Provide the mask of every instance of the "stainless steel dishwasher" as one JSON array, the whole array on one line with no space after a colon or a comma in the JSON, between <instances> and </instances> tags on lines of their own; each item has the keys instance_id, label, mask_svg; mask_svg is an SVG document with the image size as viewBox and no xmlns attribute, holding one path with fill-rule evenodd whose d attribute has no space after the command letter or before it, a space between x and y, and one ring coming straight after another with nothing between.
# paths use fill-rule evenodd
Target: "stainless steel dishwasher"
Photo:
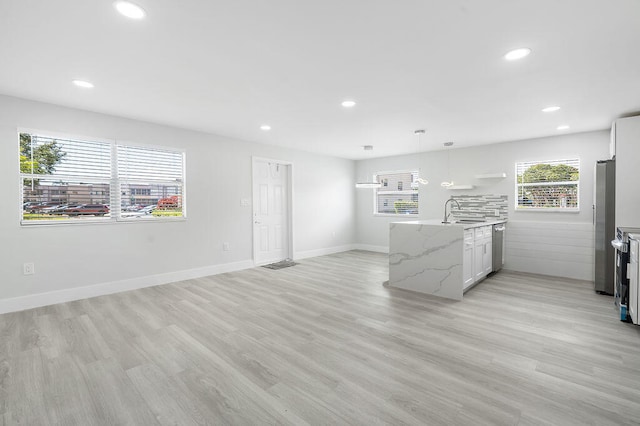
<instances>
[{"instance_id":1,"label":"stainless steel dishwasher","mask_svg":"<svg viewBox=\"0 0 640 426\"><path fill-rule=\"evenodd\" d=\"M504 264L504 246L506 225L507 224L503 223L493 225L492 238L492 272L494 273L500 270Z\"/></svg>"}]
</instances>

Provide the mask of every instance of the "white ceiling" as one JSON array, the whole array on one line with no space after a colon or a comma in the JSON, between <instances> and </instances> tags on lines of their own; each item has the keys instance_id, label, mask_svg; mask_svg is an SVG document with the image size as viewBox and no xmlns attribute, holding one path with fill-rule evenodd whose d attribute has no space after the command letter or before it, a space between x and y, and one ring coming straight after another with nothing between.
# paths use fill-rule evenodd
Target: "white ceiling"
<instances>
[{"instance_id":1,"label":"white ceiling","mask_svg":"<svg viewBox=\"0 0 640 426\"><path fill-rule=\"evenodd\" d=\"M131 21L116 13L111 0L1 0L0 5L0 93L30 99L352 159L441 149L444 141L453 141L459 147L559 134L556 126L569 123L572 133L607 128L616 117L640 110L640 0L320 0L316 1L292 0L137 0L148 14L144 21ZM503 54L522 45L533 49L532 54L519 62L506 62ZM95 89L79 89L70 83L75 78L94 82ZM357 106L349 110L340 106L342 99L356 99ZM563 107L556 113L542 113L540 109L553 104ZM420 144L413 130L428 129ZM262 123L272 125L270 133L259 130ZM361 149L367 143L376 146L373 152Z\"/></svg>"}]
</instances>

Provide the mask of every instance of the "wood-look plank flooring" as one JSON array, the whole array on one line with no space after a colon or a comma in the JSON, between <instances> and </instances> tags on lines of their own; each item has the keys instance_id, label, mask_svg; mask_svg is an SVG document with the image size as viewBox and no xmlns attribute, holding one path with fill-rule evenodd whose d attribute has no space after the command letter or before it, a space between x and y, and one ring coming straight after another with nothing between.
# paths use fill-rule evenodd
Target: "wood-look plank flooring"
<instances>
[{"instance_id":1,"label":"wood-look plank flooring","mask_svg":"<svg viewBox=\"0 0 640 426\"><path fill-rule=\"evenodd\" d=\"M385 287L381 284L388 278L387 255L353 251L303 260L297 266L280 270L258 268L13 313L0 316L0 419L4 425L141 425L304 424L527 425L640 425L640 327L618 322L611 298L594 294L591 283L503 271L468 292L461 303Z\"/></svg>"}]
</instances>

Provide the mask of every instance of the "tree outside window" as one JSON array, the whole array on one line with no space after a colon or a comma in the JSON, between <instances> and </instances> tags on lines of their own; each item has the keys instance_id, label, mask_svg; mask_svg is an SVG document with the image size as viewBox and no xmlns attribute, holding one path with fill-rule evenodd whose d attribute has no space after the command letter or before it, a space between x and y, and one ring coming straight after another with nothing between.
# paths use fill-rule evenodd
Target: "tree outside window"
<instances>
[{"instance_id":1,"label":"tree outside window","mask_svg":"<svg viewBox=\"0 0 640 426\"><path fill-rule=\"evenodd\" d=\"M569 210L577 211L579 207L579 159L570 159L568 160L556 160L540 162L524 162L516 163L516 209L521 210Z\"/></svg>"}]
</instances>

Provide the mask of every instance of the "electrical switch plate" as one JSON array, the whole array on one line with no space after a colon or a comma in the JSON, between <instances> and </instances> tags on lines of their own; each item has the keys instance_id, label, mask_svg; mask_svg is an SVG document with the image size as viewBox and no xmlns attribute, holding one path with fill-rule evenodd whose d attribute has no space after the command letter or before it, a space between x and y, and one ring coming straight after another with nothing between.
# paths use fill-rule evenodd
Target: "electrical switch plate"
<instances>
[{"instance_id":1,"label":"electrical switch plate","mask_svg":"<svg viewBox=\"0 0 640 426\"><path fill-rule=\"evenodd\" d=\"M500 214L498 209L497 209L494 210L494 214L497 218Z\"/></svg>"},{"instance_id":2,"label":"electrical switch plate","mask_svg":"<svg viewBox=\"0 0 640 426\"><path fill-rule=\"evenodd\" d=\"M223 251L228 251L230 250L230 246L228 242L224 242L223 245Z\"/></svg>"},{"instance_id":3,"label":"electrical switch plate","mask_svg":"<svg viewBox=\"0 0 640 426\"><path fill-rule=\"evenodd\" d=\"M31 275L35 274L35 267L34 263L30 262L32 263L24 263L23 268L23 274L26 275Z\"/></svg>"}]
</instances>

